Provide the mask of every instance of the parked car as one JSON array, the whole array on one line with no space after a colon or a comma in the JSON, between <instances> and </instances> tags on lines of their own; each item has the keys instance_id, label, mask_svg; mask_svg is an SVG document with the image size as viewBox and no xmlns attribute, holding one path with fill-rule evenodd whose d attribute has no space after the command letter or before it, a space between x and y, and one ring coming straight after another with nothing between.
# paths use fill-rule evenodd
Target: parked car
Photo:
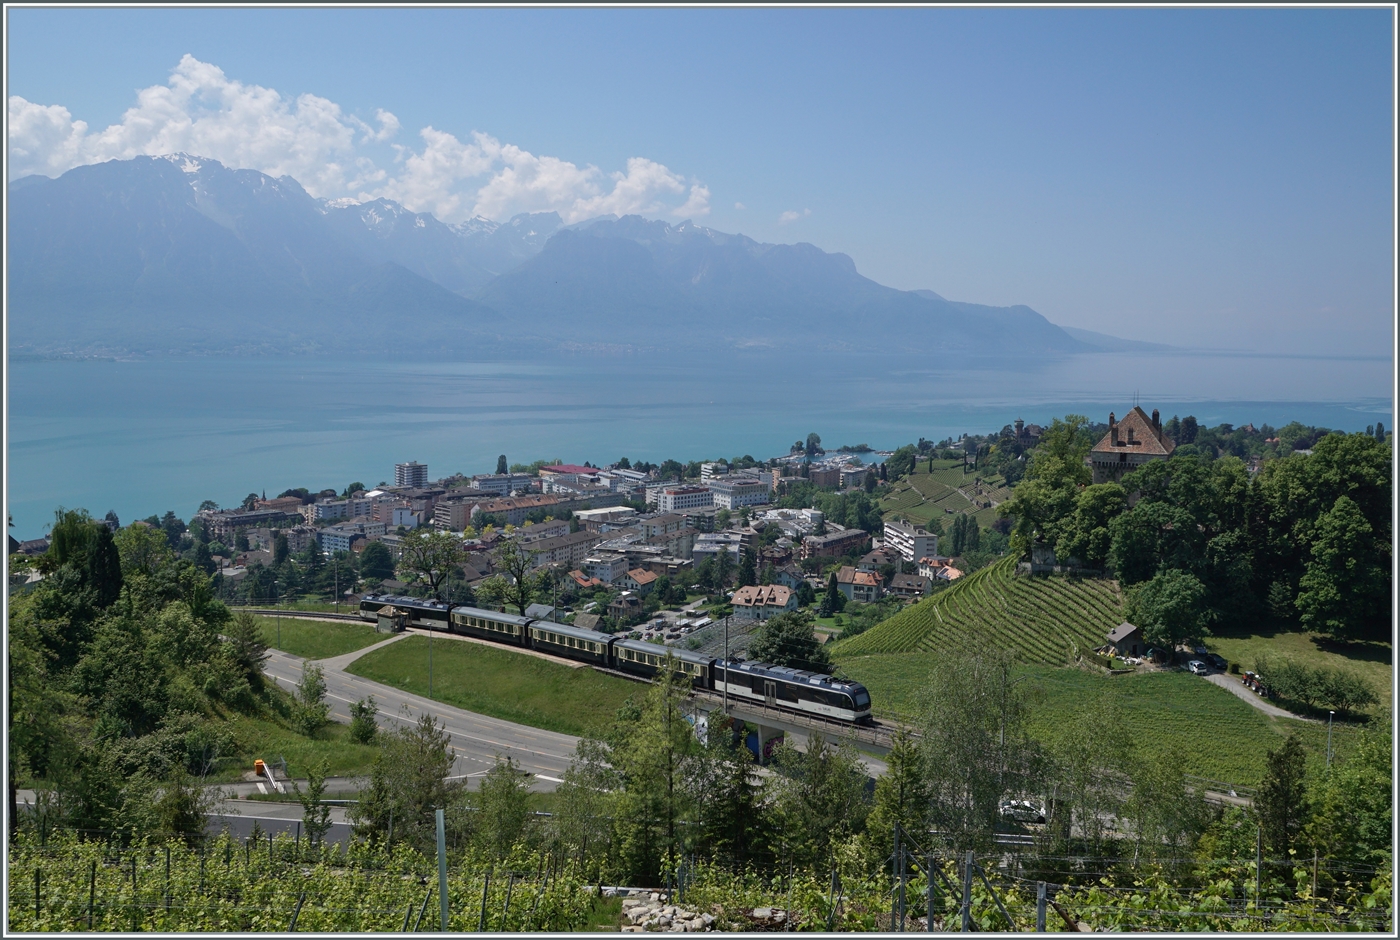
<instances>
[{"instance_id":1,"label":"parked car","mask_svg":"<svg viewBox=\"0 0 1400 940\"><path fill-rule=\"evenodd\" d=\"M1209 656L1209 651L1203 646L1195 646L1192 651L1195 656L1203 658Z\"/></svg>"},{"instance_id":2,"label":"parked car","mask_svg":"<svg viewBox=\"0 0 1400 940\"><path fill-rule=\"evenodd\" d=\"M1188 670L1193 674L1198 675L1205 675L1209 674L1209 668L1204 661L1192 659L1187 665Z\"/></svg>"},{"instance_id":3,"label":"parked car","mask_svg":"<svg viewBox=\"0 0 1400 940\"><path fill-rule=\"evenodd\" d=\"M1004 800L1000 805L1000 810L1003 818L1024 823L1042 823L1046 821L1043 809L1031 801L1027 800Z\"/></svg>"},{"instance_id":4,"label":"parked car","mask_svg":"<svg viewBox=\"0 0 1400 940\"><path fill-rule=\"evenodd\" d=\"M1226 671L1228 667L1228 663L1223 657L1218 654L1211 653L1207 655L1206 660L1213 667L1222 672Z\"/></svg>"}]
</instances>

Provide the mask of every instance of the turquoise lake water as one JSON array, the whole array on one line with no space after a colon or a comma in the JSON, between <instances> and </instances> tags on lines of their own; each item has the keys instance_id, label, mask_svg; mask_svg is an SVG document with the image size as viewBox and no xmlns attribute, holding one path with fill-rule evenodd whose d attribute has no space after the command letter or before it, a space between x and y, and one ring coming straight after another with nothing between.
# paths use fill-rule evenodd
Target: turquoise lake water
<instances>
[{"instance_id":1,"label":"turquoise lake water","mask_svg":"<svg viewBox=\"0 0 1400 940\"><path fill-rule=\"evenodd\" d=\"M1302 422L1353 431L1393 417L1391 360L1260 357L1213 354L1085 354L1054 359L925 361L904 357L727 355L701 352L608 358L578 357L502 362L264 359L111 361L14 361L7 370L7 504L18 539L42 536L57 506L116 511L123 522L172 509L187 520L204 498L234 505L250 492L275 494L296 485L315 489L391 479L395 462L426 462L431 477L493 471L498 453L517 463L544 458L605 465L622 456L653 461L785 454L792 442L816 430L827 447L863 443L883 449L914 441L993 431L1019 417L1038 424L1074 411L1105 421L1109 411L1125 412L1135 398L1168 416L1194 414L1203 425Z\"/></svg>"}]
</instances>

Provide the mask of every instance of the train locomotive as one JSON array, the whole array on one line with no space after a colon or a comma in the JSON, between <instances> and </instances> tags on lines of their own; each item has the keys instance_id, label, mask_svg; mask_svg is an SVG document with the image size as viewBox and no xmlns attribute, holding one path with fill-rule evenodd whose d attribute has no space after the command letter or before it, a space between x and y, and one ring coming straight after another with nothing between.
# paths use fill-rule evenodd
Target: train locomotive
<instances>
[{"instance_id":1,"label":"train locomotive","mask_svg":"<svg viewBox=\"0 0 1400 940\"><path fill-rule=\"evenodd\" d=\"M359 617L373 622L381 609L389 605L405 613L405 625L476 637L509 646L532 649L651 679L663 669L669 653L675 670L687 678L693 688L726 694L734 700L784 709L842 722L865 724L871 723L870 695L863 685L826 675L771 664L719 660L684 650L662 647L583 628L494 611L396 595L372 594L361 598Z\"/></svg>"}]
</instances>

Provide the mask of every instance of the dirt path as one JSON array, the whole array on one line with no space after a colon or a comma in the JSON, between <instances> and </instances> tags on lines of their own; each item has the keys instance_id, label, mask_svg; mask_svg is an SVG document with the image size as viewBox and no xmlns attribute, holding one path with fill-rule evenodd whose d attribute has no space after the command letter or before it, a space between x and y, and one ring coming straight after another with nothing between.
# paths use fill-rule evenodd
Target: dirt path
<instances>
[{"instance_id":1,"label":"dirt path","mask_svg":"<svg viewBox=\"0 0 1400 940\"><path fill-rule=\"evenodd\" d=\"M1272 717L1289 718L1300 720L1312 720L1294 714L1271 704L1261 696L1247 688L1236 676L1220 673L1213 673L1204 677L1207 681L1227 690Z\"/></svg>"}]
</instances>

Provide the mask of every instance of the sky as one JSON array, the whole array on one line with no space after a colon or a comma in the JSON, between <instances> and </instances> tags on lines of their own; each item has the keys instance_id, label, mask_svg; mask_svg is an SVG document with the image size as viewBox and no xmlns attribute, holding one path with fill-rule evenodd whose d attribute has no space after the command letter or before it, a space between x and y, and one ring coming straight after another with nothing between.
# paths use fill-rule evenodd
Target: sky
<instances>
[{"instance_id":1,"label":"sky","mask_svg":"<svg viewBox=\"0 0 1400 940\"><path fill-rule=\"evenodd\" d=\"M1334 355L1390 355L1394 322L1394 29L1391 9L554 9L7 9L8 179L110 159L182 151L296 179L319 198L389 197L450 222L552 209L571 221L609 212L695 222L769 242L807 242L852 256L862 274L899 289L931 289L953 300L1032 307L1056 323L1175 345Z\"/></svg>"}]
</instances>

